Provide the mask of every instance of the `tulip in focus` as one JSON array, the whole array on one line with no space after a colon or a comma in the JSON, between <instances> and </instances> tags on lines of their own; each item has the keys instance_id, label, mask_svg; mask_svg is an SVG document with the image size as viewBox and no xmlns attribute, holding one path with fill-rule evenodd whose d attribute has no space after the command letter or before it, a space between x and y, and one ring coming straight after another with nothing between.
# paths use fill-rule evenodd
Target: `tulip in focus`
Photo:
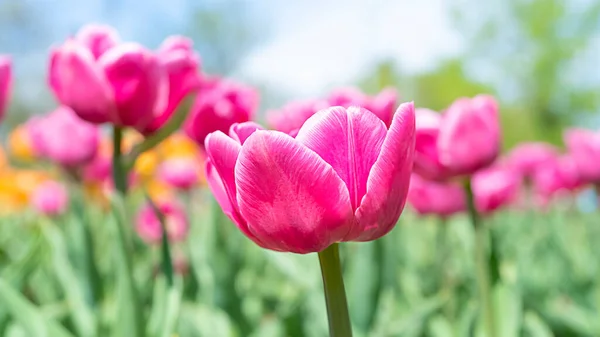
<instances>
[{"instance_id":1,"label":"tulip in focus","mask_svg":"<svg viewBox=\"0 0 600 337\"><path fill-rule=\"evenodd\" d=\"M569 129L563 137L569 153L579 172L580 178L589 183L600 183L600 131L594 131L582 129Z\"/></svg>"},{"instance_id":2,"label":"tulip in focus","mask_svg":"<svg viewBox=\"0 0 600 337\"><path fill-rule=\"evenodd\" d=\"M158 111L157 115L148 126L140 130L144 134L151 134L163 126L174 113L179 105L186 96L191 92L199 89L201 83L199 71L200 67L200 57L193 49L193 42L188 38L180 36L171 36L166 39L159 48L157 54L158 58L166 73L168 78L169 87L167 103L163 111Z\"/></svg>"},{"instance_id":3,"label":"tulip in focus","mask_svg":"<svg viewBox=\"0 0 600 337\"><path fill-rule=\"evenodd\" d=\"M54 181L46 181L41 184L34 190L31 202L34 208L43 215L54 216L64 213L68 204L68 195L64 186Z\"/></svg>"},{"instance_id":4,"label":"tulip in focus","mask_svg":"<svg viewBox=\"0 0 600 337\"><path fill-rule=\"evenodd\" d=\"M269 123L274 129L288 134L293 137L295 137L299 130L306 120L319 111L329 106L326 101L316 100L308 100L306 101L294 101L287 104L279 110L272 110L267 113Z\"/></svg>"},{"instance_id":5,"label":"tulip in focus","mask_svg":"<svg viewBox=\"0 0 600 337\"><path fill-rule=\"evenodd\" d=\"M0 121L2 120L6 111L11 94L12 86L12 72L11 67L12 67L10 58L8 56L0 55Z\"/></svg>"},{"instance_id":6,"label":"tulip in focus","mask_svg":"<svg viewBox=\"0 0 600 337\"><path fill-rule=\"evenodd\" d=\"M33 145L35 152L48 159L56 163L69 168L75 167L89 163L95 157L99 142L100 136L100 131L96 126L79 119L71 109L65 106L61 106L49 114L35 119L30 122L28 127L31 134Z\"/></svg>"},{"instance_id":7,"label":"tulip in focus","mask_svg":"<svg viewBox=\"0 0 600 337\"><path fill-rule=\"evenodd\" d=\"M497 104L493 97L485 95L480 95L471 99L467 98L461 98L455 101L442 115L427 109L417 109L416 118L416 142L414 171L426 179L441 181L459 176L470 175L481 169L490 165L498 156L500 149L500 130Z\"/></svg>"},{"instance_id":8,"label":"tulip in focus","mask_svg":"<svg viewBox=\"0 0 600 337\"><path fill-rule=\"evenodd\" d=\"M515 170L525 178L532 178L537 170L553 163L559 155L557 149L552 145L540 142L534 142L530 143L524 143L517 146L513 149L511 151L506 159L506 165Z\"/></svg>"},{"instance_id":9,"label":"tulip in focus","mask_svg":"<svg viewBox=\"0 0 600 337\"><path fill-rule=\"evenodd\" d=\"M202 146L207 135L215 131L227 132L231 125L248 121L252 119L258 104L258 94L254 89L226 79L210 79L205 82L197 97L190 113L184 125L184 130L188 136Z\"/></svg>"},{"instance_id":10,"label":"tulip in focus","mask_svg":"<svg viewBox=\"0 0 600 337\"><path fill-rule=\"evenodd\" d=\"M185 214L182 208L174 202L165 200L157 202L156 206L164 217L166 231L170 242L179 242L185 239L188 231L188 222ZM147 204L142 206L137 215L136 222L136 230L139 236L146 242L152 244L159 244L162 238L162 226L160 221L151 205Z\"/></svg>"},{"instance_id":11,"label":"tulip in focus","mask_svg":"<svg viewBox=\"0 0 600 337\"><path fill-rule=\"evenodd\" d=\"M207 178L209 186L223 210L245 235L262 247L277 251L299 253L320 252L334 243L345 241L370 241L385 235L394 227L403 209L408 191L414 148L414 103L405 103L399 107L388 130L384 122L368 110L356 107L345 108L335 107L321 110L306 121L295 138L278 131L257 130L256 123L245 123L232 126L229 137L219 131L209 135L204 143L207 153Z\"/></svg>"},{"instance_id":12,"label":"tulip in focus","mask_svg":"<svg viewBox=\"0 0 600 337\"><path fill-rule=\"evenodd\" d=\"M408 203L421 215L433 214L442 217L447 217L466 210L466 198L463 188L459 184L453 183L442 183L433 181L429 181L416 174L412 174L410 182L410 186L407 199Z\"/></svg>"},{"instance_id":13,"label":"tulip in focus","mask_svg":"<svg viewBox=\"0 0 600 337\"><path fill-rule=\"evenodd\" d=\"M341 106L345 107L354 106L360 106L372 112L384 122L388 127L391 124L395 109L397 100L397 93L395 89L391 88L387 88L383 90L376 96L368 96L357 88L350 87L346 88L340 88L331 92L328 98L329 105L334 106Z\"/></svg>"},{"instance_id":14,"label":"tulip in focus","mask_svg":"<svg viewBox=\"0 0 600 337\"><path fill-rule=\"evenodd\" d=\"M198 183L199 179L198 171L200 170L199 163L192 158L184 157L179 158L170 158L161 163L158 169L158 176L161 181L177 189L188 190Z\"/></svg>"},{"instance_id":15,"label":"tulip in focus","mask_svg":"<svg viewBox=\"0 0 600 337\"><path fill-rule=\"evenodd\" d=\"M113 28L97 25L85 26L72 38L52 50L49 73L49 83L56 97L62 104L70 107L83 120L97 124L110 122L116 126L127 126L142 130L146 130L156 117L165 110L167 105L169 84L166 72L157 55L151 51L135 43L119 43L117 35Z\"/></svg>"},{"instance_id":16,"label":"tulip in focus","mask_svg":"<svg viewBox=\"0 0 600 337\"><path fill-rule=\"evenodd\" d=\"M505 167L493 166L477 172L472 179L472 189L474 194L477 211L482 214L489 214L501 208L509 205L517 201L519 194L521 183L521 176L513 170Z\"/></svg>"}]
</instances>

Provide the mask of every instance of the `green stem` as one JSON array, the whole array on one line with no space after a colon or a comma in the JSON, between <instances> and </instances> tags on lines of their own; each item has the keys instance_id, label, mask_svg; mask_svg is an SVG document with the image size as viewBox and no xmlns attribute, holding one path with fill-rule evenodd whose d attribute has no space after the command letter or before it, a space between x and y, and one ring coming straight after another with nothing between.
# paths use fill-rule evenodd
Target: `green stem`
<instances>
[{"instance_id":1,"label":"green stem","mask_svg":"<svg viewBox=\"0 0 600 337\"><path fill-rule=\"evenodd\" d=\"M166 278L168 288L171 288L173 286L174 278L174 273L173 266L172 257L166 224L166 220L164 214L160 210L154 203L151 198L147 194L147 200L159 221L161 225L162 236L161 241L161 266Z\"/></svg>"},{"instance_id":2,"label":"green stem","mask_svg":"<svg viewBox=\"0 0 600 337\"><path fill-rule=\"evenodd\" d=\"M487 331L487 337L496 337L496 326L491 293L490 276L487 254L485 245L488 238L486 228L481 222L481 218L476 209L474 200L474 196L470 179L465 183L465 190L467 197L468 209L471 222L474 228L475 236L475 251L476 277L480 294L480 298L485 326Z\"/></svg>"},{"instance_id":3,"label":"green stem","mask_svg":"<svg viewBox=\"0 0 600 337\"><path fill-rule=\"evenodd\" d=\"M338 244L334 243L323 251L318 253L321 269L325 295L329 324L329 329L330 337L352 337L352 332L343 280L340 261Z\"/></svg>"},{"instance_id":4,"label":"green stem","mask_svg":"<svg viewBox=\"0 0 600 337\"><path fill-rule=\"evenodd\" d=\"M123 164L123 157L121 152L121 148L123 136L123 130L119 127L115 126L113 130L113 155L112 159L113 171L113 179L116 190L120 197L119 199L122 213L120 219L122 220L117 223L118 242L120 251L119 262L122 262L125 274L125 284L127 291L126 293L129 297L129 304L125 310L129 311L126 314L128 318L133 320L133 324L129 325L133 328L133 337L143 337L144 331L144 326L141 309L138 290L135 284L133 272L132 251L125 228L127 220L125 203L127 191L127 171Z\"/></svg>"}]
</instances>

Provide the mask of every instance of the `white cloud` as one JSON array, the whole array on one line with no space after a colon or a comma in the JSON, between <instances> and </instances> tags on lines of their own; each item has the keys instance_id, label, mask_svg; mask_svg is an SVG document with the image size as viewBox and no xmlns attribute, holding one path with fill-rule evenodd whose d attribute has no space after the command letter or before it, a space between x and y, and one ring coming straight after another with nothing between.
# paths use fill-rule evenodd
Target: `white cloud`
<instances>
[{"instance_id":1,"label":"white cloud","mask_svg":"<svg viewBox=\"0 0 600 337\"><path fill-rule=\"evenodd\" d=\"M309 96L318 94L329 85L341 85L349 83L368 70L370 65L382 58L394 58L407 72L418 72L430 67L438 58L458 52L462 48L460 38L451 30L446 8L442 0L404 1L395 2L385 1L366 2L357 0L347 1L341 7L338 1L286 2L286 6L270 8L273 31L277 32L272 39L249 55L242 64L239 71L243 75L297 96Z\"/></svg>"}]
</instances>

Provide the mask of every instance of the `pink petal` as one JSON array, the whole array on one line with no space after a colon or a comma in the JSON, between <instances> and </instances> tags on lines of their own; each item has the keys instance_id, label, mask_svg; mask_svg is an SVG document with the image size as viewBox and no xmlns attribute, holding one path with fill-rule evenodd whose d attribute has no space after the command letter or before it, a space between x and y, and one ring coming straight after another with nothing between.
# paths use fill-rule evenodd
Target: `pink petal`
<instances>
[{"instance_id":1,"label":"pink petal","mask_svg":"<svg viewBox=\"0 0 600 337\"><path fill-rule=\"evenodd\" d=\"M274 131L256 131L246 142L242 148L235 171L235 178L238 189L238 203L242 214L247 221L249 228L268 248L297 253L305 253L318 252L343 238L354 220L348 192L344 183L330 166L315 153L285 134Z\"/></svg>"},{"instance_id":2,"label":"pink petal","mask_svg":"<svg viewBox=\"0 0 600 337\"><path fill-rule=\"evenodd\" d=\"M115 109L112 92L108 81L101 69L96 63L90 51L74 41L68 41L61 47L53 51L51 58L49 82L58 99L64 104L72 108L79 117L89 122L99 124L109 121L109 116Z\"/></svg>"},{"instance_id":3,"label":"pink petal","mask_svg":"<svg viewBox=\"0 0 600 337\"><path fill-rule=\"evenodd\" d=\"M396 112L378 158L370 172L367 184L367 192L363 198L360 207L356 210L357 226L346 236L345 240L360 241L374 240L388 233L395 225L404 207L408 191L412 167L415 144L415 124L414 103L402 103Z\"/></svg>"},{"instance_id":4,"label":"pink petal","mask_svg":"<svg viewBox=\"0 0 600 337\"><path fill-rule=\"evenodd\" d=\"M230 128L229 133L230 137L237 141L241 144L245 144L244 143L248 137L258 130L265 130L262 126L256 123L249 121L250 122L237 123L233 124Z\"/></svg>"},{"instance_id":5,"label":"pink petal","mask_svg":"<svg viewBox=\"0 0 600 337\"><path fill-rule=\"evenodd\" d=\"M366 109L355 107L351 107L347 109L340 107L333 107L318 112L306 121L296 136L296 140L315 152L328 163L332 166L335 171L345 183L348 189L353 209L357 209L366 191L369 173L378 156L387 132L385 124L375 115Z\"/></svg>"},{"instance_id":6,"label":"pink petal","mask_svg":"<svg viewBox=\"0 0 600 337\"><path fill-rule=\"evenodd\" d=\"M231 219L244 234L262 247L262 243L248 229L247 221L241 216L237 201L237 196L234 173L235 166L241 149L241 145L221 132L218 131L207 136L206 141L206 151L208 158L207 162L206 175L209 186L219 204L222 208L224 213Z\"/></svg>"},{"instance_id":7,"label":"pink petal","mask_svg":"<svg viewBox=\"0 0 600 337\"><path fill-rule=\"evenodd\" d=\"M114 116L113 122L118 125L135 127L137 129L142 130L148 126L158 113L163 111L167 103L168 93L168 79L157 57L153 53L141 46L133 43L126 43L115 47L103 54L99 60L111 85L114 92L118 114Z\"/></svg>"},{"instance_id":8,"label":"pink petal","mask_svg":"<svg viewBox=\"0 0 600 337\"><path fill-rule=\"evenodd\" d=\"M11 94L12 85L12 81L11 60L9 57L0 55L0 121L3 117Z\"/></svg>"},{"instance_id":9,"label":"pink petal","mask_svg":"<svg viewBox=\"0 0 600 337\"><path fill-rule=\"evenodd\" d=\"M79 30L75 38L79 42L88 48L96 59L109 49L115 46L119 43L119 37L117 31L112 27L104 25L88 24Z\"/></svg>"},{"instance_id":10,"label":"pink petal","mask_svg":"<svg viewBox=\"0 0 600 337\"><path fill-rule=\"evenodd\" d=\"M491 164L499 154L500 146L500 129L498 117L498 108L494 99L489 96L481 95L470 99L464 98L456 100L445 112L438 139L438 147L441 163L445 166L460 174L470 174Z\"/></svg>"},{"instance_id":11,"label":"pink petal","mask_svg":"<svg viewBox=\"0 0 600 337\"><path fill-rule=\"evenodd\" d=\"M394 109L396 105L398 95L394 88L386 88L377 95L373 97L369 105L369 109L375 114L389 127L392 121L393 116L395 111Z\"/></svg>"}]
</instances>

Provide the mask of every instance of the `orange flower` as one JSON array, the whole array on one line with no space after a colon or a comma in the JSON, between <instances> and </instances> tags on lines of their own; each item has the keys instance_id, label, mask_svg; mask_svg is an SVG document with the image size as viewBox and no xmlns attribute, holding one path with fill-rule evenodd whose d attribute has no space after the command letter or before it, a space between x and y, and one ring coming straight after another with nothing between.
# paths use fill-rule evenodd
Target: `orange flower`
<instances>
[{"instance_id":1,"label":"orange flower","mask_svg":"<svg viewBox=\"0 0 600 337\"><path fill-rule=\"evenodd\" d=\"M17 127L9 134L8 141L8 149L12 157L20 161L25 162L31 162L35 160L37 156L33 147L29 132L26 125L22 124Z\"/></svg>"},{"instance_id":2,"label":"orange flower","mask_svg":"<svg viewBox=\"0 0 600 337\"><path fill-rule=\"evenodd\" d=\"M166 139L158 145L157 150L160 154L162 158L183 157L195 157L199 152L199 147L190 139L186 135L182 133L178 132L173 134Z\"/></svg>"}]
</instances>

